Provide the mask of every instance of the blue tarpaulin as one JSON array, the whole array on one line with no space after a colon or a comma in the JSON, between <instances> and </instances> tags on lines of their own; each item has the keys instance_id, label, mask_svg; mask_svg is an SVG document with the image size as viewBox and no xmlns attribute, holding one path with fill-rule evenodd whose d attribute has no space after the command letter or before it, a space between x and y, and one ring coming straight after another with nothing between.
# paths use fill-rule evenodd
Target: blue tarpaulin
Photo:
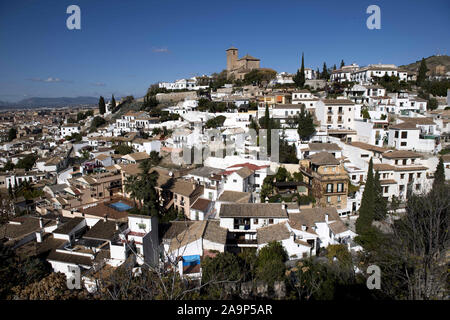
<instances>
[{"instance_id":1,"label":"blue tarpaulin","mask_svg":"<svg viewBox=\"0 0 450 320\"><path fill-rule=\"evenodd\" d=\"M189 256L183 256L183 266L189 266L189 265L193 266L199 264L200 264L200 255L191 255Z\"/></svg>"}]
</instances>

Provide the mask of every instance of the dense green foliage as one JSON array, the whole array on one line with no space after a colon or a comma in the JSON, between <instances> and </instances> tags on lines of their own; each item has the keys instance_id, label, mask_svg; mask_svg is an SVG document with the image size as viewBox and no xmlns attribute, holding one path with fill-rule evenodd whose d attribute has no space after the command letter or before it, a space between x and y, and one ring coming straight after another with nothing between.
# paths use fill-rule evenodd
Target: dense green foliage
<instances>
[{"instance_id":1,"label":"dense green foliage","mask_svg":"<svg viewBox=\"0 0 450 320\"><path fill-rule=\"evenodd\" d=\"M257 279L262 280L270 286L274 286L273 285L275 281L284 281L286 267L284 263L287 259L287 254L283 246L278 242L274 241L269 243L260 250L258 254L257 260L256 275Z\"/></svg>"},{"instance_id":2,"label":"dense green foliage","mask_svg":"<svg viewBox=\"0 0 450 320\"><path fill-rule=\"evenodd\" d=\"M38 158L38 156L32 153L25 156L25 157L20 159L17 163L15 167L18 168L25 169L26 171L31 170L35 163Z\"/></svg>"},{"instance_id":3,"label":"dense green foliage","mask_svg":"<svg viewBox=\"0 0 450 320\"><path fill-rule=\"evenodd\" d=\"M273 79L276 77L276 71L272 70L264 69L255 69L247 73L244 77L244 84L251 85L258 85L256 86L266 85Z\"/></svg>"},{"instance_id":4,"label":"dense green foliage","mask_svg":"<svg viewBox=\"0 0 450 320\"><path fill-rule=\"evenodd\" d=\"M98 106L99 104L99 113L103 115L106 111L106 106L104 98L101 96L100 95Z\"/></svg>"},{"instance_id":5,"label":"dense green foliage","mask_svg":"<svg viewBox=\"0 0 450 320\"><path fill-rule=\"evenodd\" d=\"M76 121L77 123L83 120L84 120L89 117L94 115L94 111L93 110L89 110L85 112L78 112L77 115Z\"/></svg>"},{"instance_id":6,"label":"dense green foliage","mask_svg":"<svg viewBox=\"0 0 450 320\"><path fill-rule=\"evenodd\" d=\"M106 120L103 117L99 116L95 116L91 123L91 132L96 130L99 127L105 124L106 124Z\"/></svg>"},{"instance_id":7,"label":"dense green foliage","mask_svg":"<svg viewBox=\"0 0 450 320\"><path fill-rule=\"evenodd\" d=\"M13 127L9 129L8 134L8 141L10 142L15 139L16 139L17 135L17 129Z\"/></svg>"},{"instance_id":8,"label":"dense green foliage","mask_svg":"<svg viewBox=\"0 0 450 320\"><path fill-rule=\"evenodd\" d=\"M301 66L300 70L297 70L297 72L295 76L294 75L293 80L296 86L302 89L305 83L305 76L304 59L304 55L302 52L302 59Z\"/></svg>"},{"instance_id":9,"label":"dense green foliage","mask_svg":"<svg viewBox=\"0 0 450 320\"><path fill-rule=\"evenodd\" d=\"M427 68L425 59L423 57L422 59L419 68L417 78L417 84L421 86L426 79L426 74L429 69Z\"/></svg>"},{"instance_id":10,"label":"dense green foliage","mask_svg":"<svg viewBox=\"0 0 450 320\"><path fill-rule=\"evenodd\" d=\"M8 248L4 247L0 241L0 299L11 299L14 293L13 288L18 286L23 287L40 280L49 274L51 270L51 268L49 264L35 257L31 257L23 259L16 255L13 251Z\"/></svg>"},{"instance_id":11,"label":"dense green foliage","mask_svg":"<svg viewBox=\"0 0 450 320\"><path fill-rule=\"evenodd\" d=\"M134 151L133 147L125 144L119 144L121 145L117 145L113 146L113 148L116 154L125 155L131 153L135 152Z\"/></svg>"},{"instance_id":12,"label":"dense green foliage","mask_svg":"<svg viewBox=\"0 0 450 320\"><path fill-rule=\"evenodd\" d=\"M364 191L362 196L361 205L359 209L359 216L356 222L356 231L359 235L358 237L361 243L366 243L372 240L373 231L372 223L374 219L375 215L375 210L376 192L374 182L373 168L373 164L372 159L370 159L366 182L364 186Z\"/></svg>"},{"instance_id":13,"label":"dense green foliage","mask_svg":"<svg viewBox=\"0 0 450 320\"><path fill-rule=\"evenodd\" d=\"M315 129L314 118L312 114L308 111L307 111L305 105L301 105L301 110L298 116L297 117L297 121L298 125L297 130L300 138L304 141L304 140L308 140L311 136L315 134L316 130Z\"/></svg>"},{"instance_id":14,"label":"dense green foliage","mask_svg":"<svg viewBox=\"0 0 450 320\"><path fill-rule=\"evenodd\" d=\"M226 118L226 117L221 115L210 119L205 123L205 127L208 128L215 128L222 127L224 122L225 122Z\"/></svg>"}]
</instances>

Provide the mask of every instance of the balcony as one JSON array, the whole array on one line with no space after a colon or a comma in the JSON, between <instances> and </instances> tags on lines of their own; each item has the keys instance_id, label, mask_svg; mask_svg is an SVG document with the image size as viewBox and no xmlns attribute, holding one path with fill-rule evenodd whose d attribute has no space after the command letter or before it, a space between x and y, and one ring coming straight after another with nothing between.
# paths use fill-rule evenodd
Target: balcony
<instances>
[{"instance_id":1,"label":"balcony","mask_svg":"<svg viewBox=\"0 0 450 320\"><path fill-rule=\"evenodd\" d=\"M345 194L347 193L347 189L345 188L343 189L342 190L342 191L333 190L331 191L327 191L325 188L323 191L324 195L332 195L337 194L337 195L341 194Z\"/></svg>"},{"instance_id":2,"label":"balcony","mask_svg":"<svg viewBox=\"0 0 450 320\"><path fill-rule=\"evenodd\" d=\"M227 239L226 245L237 246L241 245L256 246L257 244L257 240L249 239L238 238L234 239Z\"/></svg>"},{"instance_id":3,"label":"balcony","mask_svg":"<svg viewBox=\"0 0 450 320\"><path fill-rule=\"evenodd\" d=\"M234 224L233 228L235 229L233 230L239 230L243 231L250 230L250 225L244 224Z\"/></svg>"}]
</instances>

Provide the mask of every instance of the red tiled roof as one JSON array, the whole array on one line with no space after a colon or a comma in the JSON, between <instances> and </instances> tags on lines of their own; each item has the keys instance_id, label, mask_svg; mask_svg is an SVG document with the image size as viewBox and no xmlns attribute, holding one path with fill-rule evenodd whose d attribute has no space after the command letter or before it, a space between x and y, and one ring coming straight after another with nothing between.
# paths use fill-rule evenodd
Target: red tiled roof
<instances>
[{"instance_id":1,"label":"red tiled roof","mask_svg":"<svg viewBox=\"0 0 450 320\"><path fill-rule=\"evenodd\" d=\"M238 164L228 167L227 169L231 168L242 167L246 167L252 170L258 170L260 169L269 167L269 165L264 165L260 166L249 163L244 163L242 164Z\"/></svg>"}]
</instances>

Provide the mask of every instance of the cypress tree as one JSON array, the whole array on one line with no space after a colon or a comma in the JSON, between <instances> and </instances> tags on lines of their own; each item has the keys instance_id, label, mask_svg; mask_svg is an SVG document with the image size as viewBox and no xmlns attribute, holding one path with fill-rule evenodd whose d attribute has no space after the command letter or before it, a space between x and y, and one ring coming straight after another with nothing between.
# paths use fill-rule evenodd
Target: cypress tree
<instances>
[{"instance_id":1,"label":"cypress tree","mask_svg":"<svg viewBox=\"0 0 450 320\"><path fill-rule=\"evenodd\" d=\"M368 172L363 194L362 196L361 205L359 209L359 216L355 223L357 235L363 236L367 235L370 231L372 226L372 222L374 218L375 204L374 176L373 175L373 163L371 157L369 164Z\"/></svg>"},{"instance_id":2,"label":"cypress tree","mask_svg":"<svg viewBox=\"0 0 450 320\"><path fill-rule=\"evenodd\" d=\"M104 98L101 96L100 95L99 104L99 112L100 114L104 114L106 110L106 107Z\"/></svg>"},{"instance_id":3,"label":"cypress tree","mask_svg":"<svg viewBox=\"0 0 450 320\"><path fill-rule=\"evenodd\" d=\"M322 75L322 79L327 80L328 80L328 70L325 62L324 61Z\"/></svg>"},{"instance_id":4,"label":"cypress tree","mask_svg":"<svg viewBox=\"0 0 450 320\"><path fill-rule=\"evenodd\" d=\"M319 68L317 68L316 73L316 79L321 79L321 74L319 70Z\"/></svg>"},{"instance_id":5,"label":"cypress tree","mask_svg":"<svg viewBox=\"0 0 450 320\"><path fill-rule=\"evenodd\" d=\"M112 95L111 104L111 110L114 110L116 106L116 101L114 97L114 95Z\"/></svg>"},{"instance_id":6,"label":"cypress tree","mask_svg":"<svg viewBox=\"0 0 450 320\"><path fill-rule=\"evenodd\" d=\"M378 171L376 171L374 182L375 200L374 220L382 220L386 217L387 211L387 202L385 198L383 196L383 191L382 187L380 183L380 175Z\"/></svg>"},{"instance_id":7,"label":"cypress tree","mask_svg":"<svg viewBox=\"0 0 450 320\"><path fill-rule=\"evenodd\" d=\"M304 59L304 55L302 52L302 59L300 73L300 87L303 87L305 83L305 76Z\"/></svg>"},{"instance_id":8,"label":"cypress tree","mask_svg":"<svg viewBox=\"0 0 450 320\"><path fill-rule=\"evenodd\" d=\"M434 176L433 187L432 185L433 190L435 190L445 184L445 172L444 168L443 161L442 157L440 157Z\"/></svg>"},{"instance_id":9,"label":"cypress tree","mask_svg":"<svg viewBox=\"0 0 450 320\"><path fill-rule=\"evenodd\" d=\"M305 78L304 63L304 56L302 52L302 61L300 70L297 70L297 72L295 76L293 78L294 84L295 82L296 86L301 88L304 86L305 82Z\"/></svg>"},{"instance_id":10,"label":"cypress tree","mask_svg":"<svg viewBox=\"0 0 450 320\"><path fill-rule=\"evenodd\" d=\"M302 140L306 140L310 138L315 132L315 128L314 121L312 114L306 110L305 105L302 105L300 114L298 116L298 125L297 129L299 136Z\"/></svg>"},{"instance_id":11,"label":"cypress tree","mask_svg":"<svg viewBox=\"0 0 450 320\"><path fill-rule=\"evenodd\" d=\"M424 58L422 58L420 66L418 72L417 79L417 83L418 85L422 85L426 78L426 73L428 70L427 65L426 67L426 62Z\"/></svg>"},{"instance_id":12,"label":"cypress tree","mask_svg":"<svg viewBox=\"0 0 450 320\"><path fill-rule=\"evenodd\" d=\"M336 70L337 68L335 63L333 66L333 70Z\"/></svg>"},{"instance_id":13,"label":"cypress tree","mask_svg":"<svg viewBox=\"0 0 450 320\"><path fill-rule=\"evenodd\" d=\"M266 104L265 114L264 123L264 127L267 131L267 156L270 156L271 154L271 121L269 113L268 105Z\"/></svg>"},{"instance_id":14,"label":"cypress tree","mask_svg":"<svg viewBox=\"0 0 450 320\"><path fill-rule=\"evenodd\" d=\"M340 65L341 70L342 68L345 64L343 59L342 58Z\"/></svg>"}]
</instances>

